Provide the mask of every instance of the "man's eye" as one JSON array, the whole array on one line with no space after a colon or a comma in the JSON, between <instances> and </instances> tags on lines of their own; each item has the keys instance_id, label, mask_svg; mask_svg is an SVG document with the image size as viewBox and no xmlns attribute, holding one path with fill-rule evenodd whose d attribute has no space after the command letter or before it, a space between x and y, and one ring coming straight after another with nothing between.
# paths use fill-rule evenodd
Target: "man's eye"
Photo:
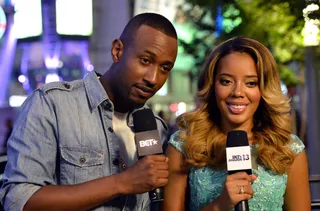
<instances>
[{"instance_id":1,"label":"man's eye","mask_svg":"<svg viewBox=\"0 0 320 211\"><path fill-rule=\"evenodd\" d=\"M170 70L169 66L165 65L161 67L162 70L166 72L169 72Z\"/></svg>"},{"instance_id":2,"label":"man's eye","mask_svg":"<svg viewBox=\"0 0 320 211\"><path fill-rule=\"evenodd\" d=\"M150 64L150 60L147 58L142 58L140 59L142 64Z\"/></svg>"}]
</instances>

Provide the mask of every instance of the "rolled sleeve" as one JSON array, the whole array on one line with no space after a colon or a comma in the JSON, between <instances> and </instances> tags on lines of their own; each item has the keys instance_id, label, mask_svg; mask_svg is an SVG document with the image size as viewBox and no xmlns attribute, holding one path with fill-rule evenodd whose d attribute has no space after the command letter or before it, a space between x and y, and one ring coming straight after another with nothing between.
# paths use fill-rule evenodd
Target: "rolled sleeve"
<instances>
[{"instance_id":1,"label":"rolled sleeve","mask_svg":"<svg viewBox=\"0 0 320 211\"><path fill-rule=\"evenodd\" d=\"M5 210L22 210L24 205L35 192L44 185L56 183L56 168L57 148L56 135L55 133L56 123L54 110L52 104L48 98L41 91L37 90L28 98L20 109L14 128L8 142L7 149L8 159L4 174L2 189L0 194L0 198Z\"/></svg>"},{"instance_id":2,"label":"rolled sleeve","mask_svg":"<svg viewBox=\"0 0 320 211\"><path fill-rule=\"evenodd\" d=\"M4 188L3 192L8 194L5 196L5 200L3 204L4 209L10 211L22 211L24 206L29 199L35 192L41 188L41 186L37 186L32 184L18 184L14 185L8 185ZM10 189L10 192L9 190L5 189Z\"/></svg>"}]
</instances>

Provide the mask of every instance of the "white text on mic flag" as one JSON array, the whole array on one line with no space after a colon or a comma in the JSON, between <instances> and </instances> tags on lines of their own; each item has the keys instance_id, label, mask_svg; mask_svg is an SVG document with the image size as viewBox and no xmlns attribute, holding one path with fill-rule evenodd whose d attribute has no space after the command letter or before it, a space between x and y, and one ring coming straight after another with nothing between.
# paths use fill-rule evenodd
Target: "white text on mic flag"
<instances>
[{"instance_id":1,"label":"white text on mic flag","mask_svg":"<svg viewBox=\"0 0 320 211\"><path fill-rule=\"evenodd\" d=\"M239 147L228 147L226 148L227 162L227 167L228 171L243 170L248 169L252 169L251 157L251 153L250 146L243 146Z\"/></svg>"}]
</instances>

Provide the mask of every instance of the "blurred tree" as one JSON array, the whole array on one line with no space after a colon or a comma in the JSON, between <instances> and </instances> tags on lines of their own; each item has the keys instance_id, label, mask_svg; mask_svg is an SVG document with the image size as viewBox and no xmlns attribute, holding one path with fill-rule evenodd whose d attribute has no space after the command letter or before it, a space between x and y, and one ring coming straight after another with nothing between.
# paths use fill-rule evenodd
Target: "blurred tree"
<instances>
[{"instance_id":1,"label":"blurred tree","mask_svg":"<svg viewBox=\"0 0 320 211\"><path fill-rule=\"evenodd\" d=\"M178 34L179 48L178 53L177 63L175 64L175 68L179 67L188 73L191 80L195 79L199 72L204 61L206 56L211 49L215 41L215 37L213 31L215 27L215 23L212 19L213 15L208 8L200 7L196 5L193 7L190 3L179 7L175 19L174 24ZM190 60L188 63L188 59Z\"/></svg>"},{"instance_id":2,"label":"blurred tree","mask_svg":"<svg viewBox=\"0 0 320 211\"><path fill-rule=\"evenodd\" d=\"M303 37L301 33L304 25L304 20L302 11L305 6L304 1L290 0L191 0L187 0L189 6L184 5L183 10L186 16L186 20L198 33L194 33L192 41L187 43L182 40L181 44L186 52L193 55L196 60L195 67L191 72L193 76L198 74L204 61L205 57L216 44L229 38L236 36L246 36L254 38L262 42L270 49L278 64L281 79L286 85L293 86L297 85L303 81L303 64L304 58ZM300 72L301 77L297 76L297 72Z\"/></svg>"}]
</instances>

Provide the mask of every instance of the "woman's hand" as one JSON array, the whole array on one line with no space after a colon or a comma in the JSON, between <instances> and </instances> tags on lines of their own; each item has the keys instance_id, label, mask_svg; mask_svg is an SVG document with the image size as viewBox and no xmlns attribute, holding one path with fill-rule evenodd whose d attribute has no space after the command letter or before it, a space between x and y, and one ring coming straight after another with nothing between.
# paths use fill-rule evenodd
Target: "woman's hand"
<instances>
[{"instance_id":1,"label":"woman's hand","mask_svg":"<svg viewBox=\"0 0 320 211\"><path fill-rule=\"evenodd\" d=\"M230 175L227 176L223 190L219 197L209 205L203 209L201 210L229 210L235 207L235 205L244 200L249 200L254 194L251 184L257 177L256 175L248 175L247 173L243 172L240 172Z\"/></svg>"},{"instance_id":2,"label":"woman's hand","mask_svg":"<svg viewBox=\"0 0 320 211\"><path fill-rule=\"evenodd\" d=\"M247 173L243 172L240 172L227 176L223 190L221 194L218 198L217 200L226 205L222 206L224 207L228 210L229 210L235 207L235 205L244 200L249 200L254 194L251 184L257 177L256 175L248 175Z\"/></svg>"}]
</instances>

